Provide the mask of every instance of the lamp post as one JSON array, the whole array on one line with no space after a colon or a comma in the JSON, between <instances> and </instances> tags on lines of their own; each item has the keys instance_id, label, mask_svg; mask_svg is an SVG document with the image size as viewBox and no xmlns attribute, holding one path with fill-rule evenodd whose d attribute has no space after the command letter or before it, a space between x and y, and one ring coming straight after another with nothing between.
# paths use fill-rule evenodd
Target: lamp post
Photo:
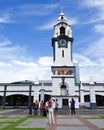
<instances>
[{"instance_id":1,"label":"lamp post","mask_svg":"<svg viewBox=\"0 0 104 130\"><path fill-rule=\"evenodd\" d=\"M62 77L62 82L64 86L65 81L65 77Z\"/></svg>"},{"instance_id":2,"label":"lamp post","mask_svg":"<svg viewBox=\"0 0 104 130\"><path fill-rule=\"evenodd\" d=\"M96 109L97 105L96 107L96 99L95 95L94 82L93 83L91 79L89 84L90 90L90 108L92 109Z\"/></svg>"},{"instance_id":3,"label":"lamp post","mask_svg":"<svg viewBox=\"0 0 104 130\"><path fill-rule=\"evenodd\" d=\"M43 87L44 87L44 83L42 82L41 95L41 100L40 98L41 102L43 100L44 102L44 91L45 91Z\"/></svg>"},{"instance_id":4,"label":"lamp post","mask_svg":"<svg viewBox=\"0 0 104 130\"><path fill-rule=\"evenodd\" d=\"M81 101L80 98L81 98L81 94L80 90L81 86L81 80L79 83L79 103Z\"/></svg>"}]
</instances>

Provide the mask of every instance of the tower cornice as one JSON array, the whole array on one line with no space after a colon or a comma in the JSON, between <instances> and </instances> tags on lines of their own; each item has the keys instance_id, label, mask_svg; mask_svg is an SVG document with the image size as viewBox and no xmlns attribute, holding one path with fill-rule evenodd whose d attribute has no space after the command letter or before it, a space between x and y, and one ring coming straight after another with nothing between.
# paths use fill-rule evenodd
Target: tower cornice
<instances>
[{"instance_id":1,"label":"tower cornice","mask_svg":"<svg viewBox=\"0 0 104 130\"><path fill-rule=\"evenodd\" d=\"M72 43L74 39L71 37L66 36L68 35L60 35L57 37L53 37L52 40L52 47L54 45L55 41L57 41L62 38L64 38L69 41L71 41L71 43Z\"/></svg>"}]
</instances>

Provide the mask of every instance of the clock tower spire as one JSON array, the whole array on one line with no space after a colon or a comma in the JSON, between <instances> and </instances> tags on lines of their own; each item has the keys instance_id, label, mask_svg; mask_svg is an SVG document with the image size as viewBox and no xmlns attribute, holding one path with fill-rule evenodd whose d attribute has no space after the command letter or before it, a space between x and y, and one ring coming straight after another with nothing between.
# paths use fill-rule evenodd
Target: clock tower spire
<instances>
[{"instance_id":1,"label":"clock tower spire","mask_svg":"<svg viewBox=\"0 0 104 130\"><path fill-rule=\"evenodd\" d=\"M77 96L75 89L76 91L76 67L73 62L72 51L72 45L73 41L72 32L71 26L70 26L66 17L63 12L61 12L58 17L56 24L54 26L54 35L52 39L53 55L53 65L51 66L52 72L52 96L58 98L61 102L62 108L65 104L66 101L67 103L67 107L69 104L69 98L74 97L76 94ZM69 97L66 97L66 95L69 95ZM78 100L78 96L77 99L75 100ZM63 99L65 98L66 100Z\"/></svg>"},{"instance_id":2,"label":"clock tower spire","mask_svg":"<svg viewBox=\"0 0 104 130\"><path fill-rule=\"evenodd\" d=\"M58 65L59 66L65 65L63 66L71 66L73 65L72 50L72 44L73 40L71 27L68 23L66 16L65 17L64 13L61 12L59 16L58 17L57 22L54 26L54 35L52 39L53 53L53 60L54 58L53 65L56 66Z\"/></svg>"}]
</instances>

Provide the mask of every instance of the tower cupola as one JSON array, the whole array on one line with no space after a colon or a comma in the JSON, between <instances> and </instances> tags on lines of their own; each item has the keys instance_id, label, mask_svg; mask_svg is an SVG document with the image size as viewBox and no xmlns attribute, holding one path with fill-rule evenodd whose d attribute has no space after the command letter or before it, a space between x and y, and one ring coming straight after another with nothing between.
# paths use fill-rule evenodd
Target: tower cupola
<instances>
[{"instance_id":1,"label":"tower cupola","mask_svg":"<svg viewBox=\"0 0 104 130\"><path fill-rule=\"evenodd\" d=\"M54 26L54 37L58 37L60 35L65 35L69 37L72 37L72 31L70 25L69 26L68 21L66 17L63 12L61 12L58 17L57 22Z\"/></svg>"},{"instance_id":2,"label":"tower cupola","mask_svg":"<svg viewBox=\"0 0 104 130\"><path fill-rule=\"evenodd\" d=\"M61 22L67 22L66 15L65 17L64 13L60 13L59 18L58 16L57 24Z\"/></svg>"}]
</instances>

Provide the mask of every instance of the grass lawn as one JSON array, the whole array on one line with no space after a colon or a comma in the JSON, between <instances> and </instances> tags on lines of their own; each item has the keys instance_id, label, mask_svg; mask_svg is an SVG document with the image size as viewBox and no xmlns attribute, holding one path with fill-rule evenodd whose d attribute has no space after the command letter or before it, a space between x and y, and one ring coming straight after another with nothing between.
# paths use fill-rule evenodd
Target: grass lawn
<instances>
[{"instance_id":1,"label":"grass lawn","mask_svg":"<svg viewBox=\"0 0 104 130\"><path fill-rule=\"evenodd\" d=\"M1 116L0 119L0 130L45 130L45 128L15 128L23 122L29 119L32 119L30 120L37 118L35 119L39 119L39 118L44 120L45 119L40 117L26 116Z\"/></svg>"},{"instance_id":2,"label":"grass lawn","mask_svg":"<svg viewBox=\"0 0 104 130\"><path fill-rule=\"evenodd\" d=\"M94 116L92 117L88 117L84 119L99 119L104 120L104 116ZM104 130L104 128L103 128L100 130Z\"/></svg>"},{"instance_id":3,"label":"grass lawn","mask_svg":"<svg viewBox=\"0 0 104 130\"><path fill-rule=\"evenodd\" d=\"M94 116L92 117L86 117L86 119L104 119L104 116Z\"/></svg>"}]
</instances>

